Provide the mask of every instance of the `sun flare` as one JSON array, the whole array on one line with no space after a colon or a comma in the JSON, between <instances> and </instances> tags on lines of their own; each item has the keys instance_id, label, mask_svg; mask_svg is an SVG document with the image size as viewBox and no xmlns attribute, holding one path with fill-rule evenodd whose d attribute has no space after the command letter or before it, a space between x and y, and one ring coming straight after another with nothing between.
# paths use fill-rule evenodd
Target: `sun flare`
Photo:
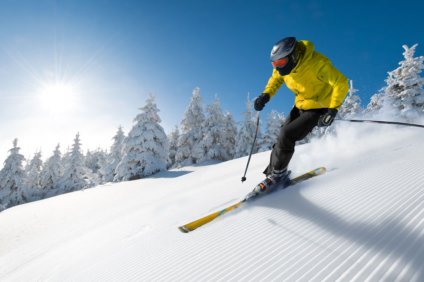
<instances>
[{"instance_id":1,"label":"sun flare","mask_svg":"<svg viewBox=\"0 0 424 282\"><path fill-rule=\"evenodd\" d=\"M62 112L71 110L75 107L76 99L76 90L73 85L62 82L56 82L44 85L39 92L39 97L41 105L44 109L53 112Z\"/></svg>"}]
</instances>

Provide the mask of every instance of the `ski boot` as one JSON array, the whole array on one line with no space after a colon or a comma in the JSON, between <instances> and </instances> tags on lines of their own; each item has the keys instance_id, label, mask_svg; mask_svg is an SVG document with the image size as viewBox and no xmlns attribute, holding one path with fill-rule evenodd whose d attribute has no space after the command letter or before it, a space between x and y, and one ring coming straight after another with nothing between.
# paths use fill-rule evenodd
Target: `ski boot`
<instances>
[{"instance_id":1,"label":"ski boot","mask_svg":"<svg viewBox=\"0 0 424 282\"><path fill-rule=\"evenodd\" d=\"M273 170L271 174L272 175L267 176L267 178L256 186L254 190L257 192L261 193L266 192L268 193L273 191L279 186L284 188L288 185L290 181L289 177L291 172L286 169L282 169L284 170Z\"/></svg>"},{"instance_id":2,"label":"ski boot","mask_svg":"<svg viewBox=\"0 0 424 282\"><path fill-rule=\"evenodd\" d=\"M273 191L278 187L282 187L283 188L287 187L290 183L290 178L289 178L291 171L287 170L288 169L285 169L281 170L273 170L273 172L268 176L253 189L253 191L248 194L246 198L247 200L256 196L259 194L265 193L269 193Z\"/></svg>"}]
</instances>

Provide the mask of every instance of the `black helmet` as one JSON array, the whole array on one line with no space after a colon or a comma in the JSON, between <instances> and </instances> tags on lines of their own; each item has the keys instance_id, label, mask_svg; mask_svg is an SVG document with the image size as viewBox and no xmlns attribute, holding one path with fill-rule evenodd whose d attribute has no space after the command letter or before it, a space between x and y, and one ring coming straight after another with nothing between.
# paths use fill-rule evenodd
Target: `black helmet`
<instances>
[{"instance_id":1,"label":"black helmet","mask_svg":"<svg viewBox=\"0 0 424 282\"><path fill-rule=\"evenodd\" d=\"M295 53L295 49L297 41L295 37L286 37L275 44L272 49L270 57L272 64L281 75L285 75L289 74L296 65Z\"/></svg>"}]
</instances>

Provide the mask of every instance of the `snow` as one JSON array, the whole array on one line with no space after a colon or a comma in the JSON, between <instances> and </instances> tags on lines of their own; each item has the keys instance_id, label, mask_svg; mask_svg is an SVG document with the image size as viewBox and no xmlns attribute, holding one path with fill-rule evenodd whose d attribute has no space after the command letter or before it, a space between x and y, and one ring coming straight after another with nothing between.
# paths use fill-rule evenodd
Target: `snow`
<instances>
[{"instance_id":1,"label":"snow","mask_svg":"<svg viewBox=\"0 0 424 282\"><path fill-rule=\"evenodd\" d=\"M366 124L338 124L338 135L298 146L291 167L294 176L319 166L327 166L327 173L286 190L269 195L226 215L188 234L181 233L176 227L238 201L263 177L261 173L268 162L270 151L253 155L245 184L240 181L247 159L241 158L227 162L187 167L160 173L140 180L105 185L11 208L0 213L0 281L7 281L271 281L423 281L424 241L424 148L422 144L424 130L413 128Z\"/></svg>"}]
</instances>

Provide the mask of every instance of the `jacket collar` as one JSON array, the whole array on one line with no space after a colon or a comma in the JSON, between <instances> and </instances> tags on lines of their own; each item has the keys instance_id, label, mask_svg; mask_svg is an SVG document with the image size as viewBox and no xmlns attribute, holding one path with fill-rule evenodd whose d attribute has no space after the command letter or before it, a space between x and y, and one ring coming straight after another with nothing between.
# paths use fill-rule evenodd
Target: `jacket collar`
<instances>
[{"instance_id":1,"label":"jacket collar","mask_svg":"<svg viewBox=\"0 0 424 282\"><path fill-rule=\"evenodd\" d=\"M298 47L303 54L301 54L299 61L296 66L292 71L291 73L295 73L304 66L304 63L308 61L311 58L314 51L314 44L311 42L306 40L302 40L298 42L299 46Z\"/></svg>"}]
</instances>

